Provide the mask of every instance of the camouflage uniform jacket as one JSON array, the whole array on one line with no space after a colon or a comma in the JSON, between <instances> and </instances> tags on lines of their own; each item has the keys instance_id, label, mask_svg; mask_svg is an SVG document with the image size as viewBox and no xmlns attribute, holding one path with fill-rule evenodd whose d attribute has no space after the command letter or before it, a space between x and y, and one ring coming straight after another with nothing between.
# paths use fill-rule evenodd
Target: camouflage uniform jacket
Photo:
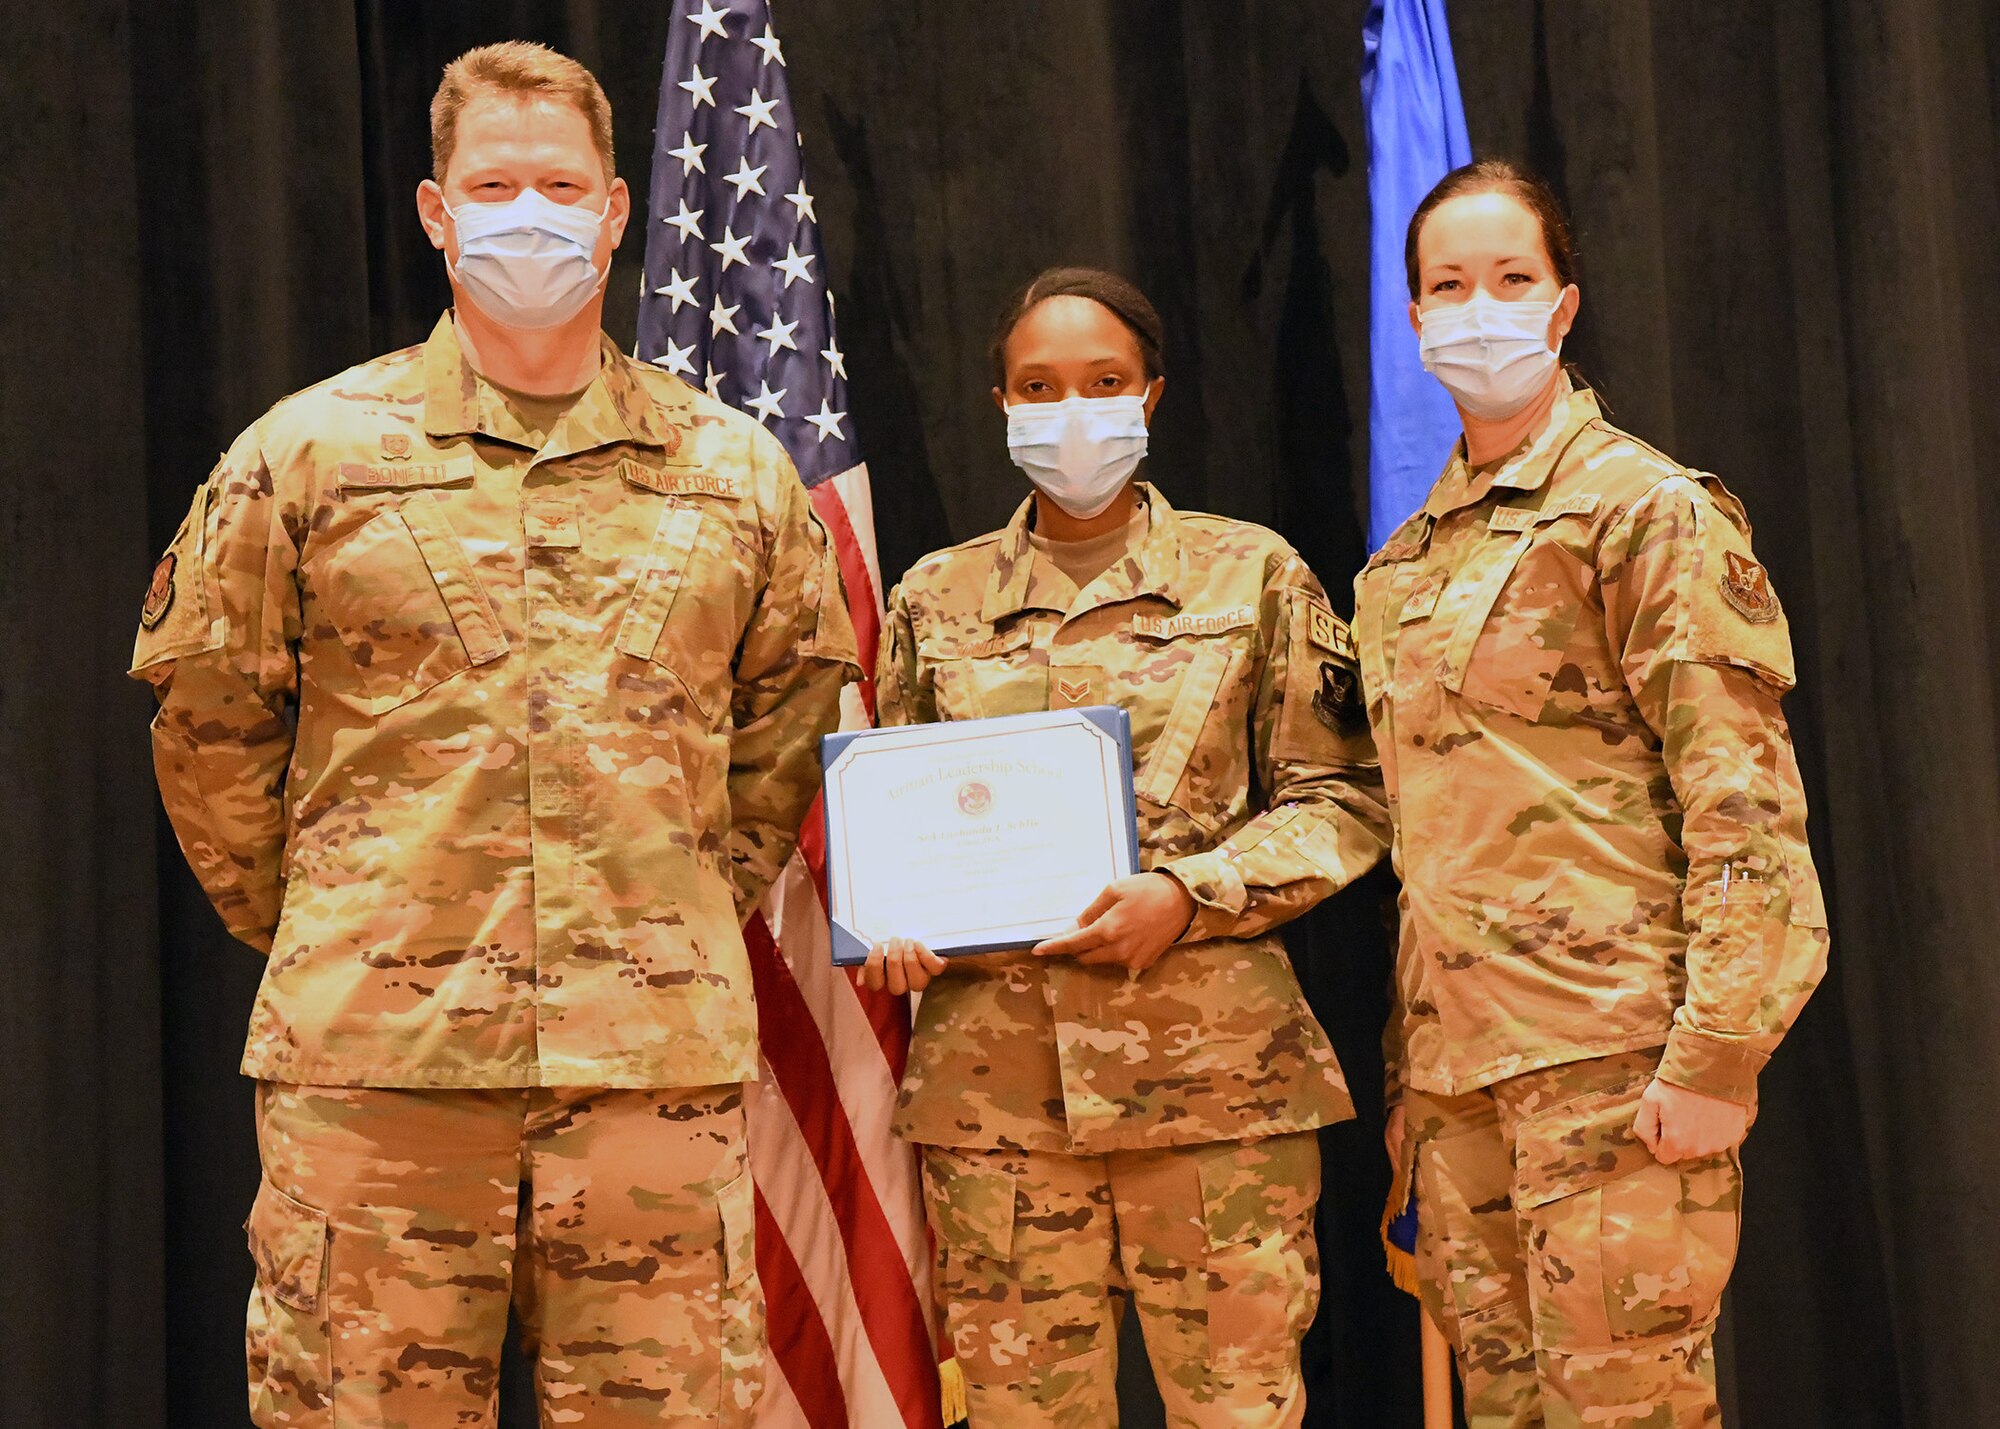
<instances>
[{"instance_id":1,"label":"camouflage uniform jacket","mask_svg":"<svg viewBox=\"0 0 2000 1429\"><path fill-rule=\"evenodd\" d=\"M1395 861L1403 881L1397 1024L1389 1031L1391 1081L1449 1096L1551 1065L1665 1044L1663 1079L1714 1096L1753 1102L1756 1075L1821 975L1828 944L1820 888L1806 839L1804 793L1779 697L1795 683L1787 620L1751 550L1743 509L1714 477L1686 470L1604 421L1589 391L1565 392L1542 431L1492 471L1471 471L1460 448L1426 502L1358 576L1355 632L1396 830Z\"/></svg>"},{"instance_id":2,"label":"camouflage uniform jacket","mask_svg":"<svg viewBox=\"0 0 2000 1429\"><path fill-rule=\"evenodd\" d=\"M1315 577L1280 538L1263 528L1204 514L1180 515L1149 490L1149 527L1137 549L1080 592L1029 545L1029 503L1006 529L924 559L892 595L877 674L882 724L930 722L1110 703L1131 714L1142 865L1174 875L1198 902L1191 929L1144 974L1017 953L952 963L922 998L899 1109L900 1134L930 1144L1087 1152L1266 1136L1344 1119L1353 1111L1332 1047L1307 1007L1275 929L1375 865L1387 846L1388 829L1347 627L1330 612Z\"/></svg>"},{"instance_id":3,"label":"camouflage uniform jacket","mask_svg":"<svg viewBox=\"0 0 2000 1429\"><path fill-rule=\"evenodd\" d=\"M256 1078L299 1083L442 1087L569 1085L688 1088L755 1076L753 986L739 924L781 867L818 784L818 745L857 662L834 557L782 447L753 421L605 343L600 373L536 451L501 398L466 366L448 313L425 344L358 367L281 402L236 441L198 495L147 597L134 663L161 699L153 730L157 779L184 852L231 932L270 954L252 1016L243 1070Z\"/></svg>"}]
</instances>

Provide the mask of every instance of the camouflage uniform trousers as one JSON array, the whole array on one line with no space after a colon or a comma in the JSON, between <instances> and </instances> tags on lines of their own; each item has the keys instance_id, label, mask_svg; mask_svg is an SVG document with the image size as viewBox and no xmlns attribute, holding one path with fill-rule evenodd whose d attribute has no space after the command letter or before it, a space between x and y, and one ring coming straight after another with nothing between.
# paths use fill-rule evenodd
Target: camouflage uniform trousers
<instances>
[{"instance_id":1,"label":"camouflage uniform trousers","mask_svg":"<svg viewBox=\"0 0 2000 1429\"><path fill-rule=\"evenodd\" d=\"M1720 1299L1734 1263L1740 1227L1741 1171L1735 1152L1666 1166L1653 1158L1633 1131L1639 1101L1662 1057L1657 1048L1558 1065L1454 1097L1406 1094L1419 1206L1417 1264L1425 1303L1456 1348L1470 1429L1661 1429L1720 1424L1712 1338Z\"/></svg>"},{"instance_id":2,"label":"camouflage uniform trousers","mask_svg":"<svg viewBox=\"0 0 2000 1429\"><path fill-rule=\"evenodd\" d=\"M937 1250L937 1289L968 1389L971 1429L1117 1429L1117 1318L1127 1289L1138 1312L1169 1425L1179 1429L1291 1429L1301 1423L1305 1403L1298 1346L1319 1302L1319 1268L1312 1219L1321 1181L1317 1133L1308 1131L1255 1140L1076 1155L1055 1152L922 1147L927 1208Z\"/></svg>"},{"instance_id":3,"label":"camouflage uniform trousers","mask_svg":"<svg viewBox=\"0 0 2000 1429\"><path fill-rule=\"evenodd\" d=\"M689 1091L562 1089L422 1090L305 1086L259 1083L258 1136L264 1176L247 1228L257 1273L246 1322L251 1419L266 1429L477 1429L494 1424L498 1370L512 1300L535 1360L543 1426L747 1425L763 1376L765 1317L754 1265L754 1200L745 1157L741 1087L733 1085Z\"/></svg>"}]
</instances>

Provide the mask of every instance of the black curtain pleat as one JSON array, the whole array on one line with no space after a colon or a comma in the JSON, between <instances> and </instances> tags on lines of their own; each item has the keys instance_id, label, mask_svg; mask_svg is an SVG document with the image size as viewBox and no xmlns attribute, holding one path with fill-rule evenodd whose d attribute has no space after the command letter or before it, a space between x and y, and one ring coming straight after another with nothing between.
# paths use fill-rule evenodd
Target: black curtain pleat
<instances>
[{"instance_id":1,"label":"black curtain pleat","mask_svg":"<svg viewBox=\"0 0 2000 1429\"><path fill-rule=\"evenodd\" d=\"M1627 427L1739 492L1791 618L1802 684L1789 700L1835 932L1832 972L1763 1080L1760 1120L1748 1146L1744 1248L1721 1339L1728 1423L1761 1429L2000 1424L1990 1303L1999 1292L2000 916L2000 500L1993 236L2000 231L2000 15L1989 0L1820 0L1774 7L1458 0L1451 24L1473 143L1542 168L1573 207L1583 254L1583 316L1569 350ZM157 811L144 732L150 702L123 674L149 569L221 448L277 397L422 336L448 297L441 266L414 221L414 186L430 169L425 109L443 64L477 42L542 38L591 65L613 98L620 165L641 204L670 5L603 0L268 5L239 0L9 4L0 172L0 909L10 932L0 1000L0 1425L212 1426L244 1423L240 1320L250 1272L239 1229L257 1178L248 1087L235 1072L258 961L220 932ZM1367 459L1367 161L1357 85L1364 0L1020 0L998 7L897 0L778 0L776 12L834 286L885 574L1003 521L1024 492L991 402L987 337L1004 297L1049 262L1096 262L1138 279L1167 319L1167 384L1149 469L1175 503L1272 524L1306 555L1343 608L1363 549ZM1415 1425L1415 1311L1380 1275L1379 1049L1393 885L1381 874L1296 926L1292 952L1363 1103L1358 1121L1325 1132L1324 1309L1305 1346L1315 1429ZM643 244L633 236L613 273L609 328L629 345ZM1131 1339L1126 1424L1158 1423Z\"/></svg>"}]
</instances>

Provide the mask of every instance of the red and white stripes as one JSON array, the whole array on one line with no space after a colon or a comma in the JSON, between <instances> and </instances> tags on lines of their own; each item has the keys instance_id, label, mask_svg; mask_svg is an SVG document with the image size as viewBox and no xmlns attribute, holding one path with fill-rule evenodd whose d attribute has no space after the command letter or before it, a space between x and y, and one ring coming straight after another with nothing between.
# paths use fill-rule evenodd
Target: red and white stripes
<instances>
[{"instance_id":1,"label":"red and white stripes","mask_svg":"<svg viewBox=\"0 0 2000 1429\"><path fill-rule=\"evenodd\" d=\"M758 1410L759 1429L941 1429L940 1404L929 1285L927 1244L915 1156L889 1129L910 1038L906 1000L869 992L832 964L824 901L824 834L817 803L801 833L799 850L746 930L759 1013L764 1076L749 1101L750 1158L758 1193L758 1264L767 1303L772 1354L768 1388ZM864 665L871 665L880 627L881 593L866 467L859 465L812 488L813 505L835 544ZM872 723L873 678L851 689L843 708L843 728Z\"/></svg>"}]
</instances>

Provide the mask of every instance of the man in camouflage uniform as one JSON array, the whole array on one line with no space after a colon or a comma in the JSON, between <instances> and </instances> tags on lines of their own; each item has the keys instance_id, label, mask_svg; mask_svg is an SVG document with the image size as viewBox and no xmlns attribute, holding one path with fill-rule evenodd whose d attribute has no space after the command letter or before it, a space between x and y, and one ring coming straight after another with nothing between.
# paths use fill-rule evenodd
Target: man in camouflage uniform
<instances>
[{"instance_id":1,"label":"man in camouflage uniform","mask_svg":"<svg viewBox=\"0 0 2000 1429\"><path fill-rule=\"evenodd\" d=\"M1603 421L1593 395L1563 386L1541 432L1505 460L1474 470L1460 449L1424 505L1358 577L1355 633L1396 831L1396 863L1404 882L1397 1019L1391 1030L1391 1099L1402 1098L1420 1208L1419 1269L1428 1308L1457 1346L1473 1426L1670 1426L1716 1423L1712 1330L1737 1246L1741 1173L1735 1149L1687 1157L1661 1110L1687 1093L1735 1105L1738 1134L1754 1109L1757 1075L1823 972L1828 941L1798 769L1778 699L1795 681L1786 618L1751 550L1743 509L1714 477L1688 471Z\"/></svg>"},{"instance_id":2,"label":"man in camouflage uniform","mask_svg":"<svg viewBox=\"0 0 2000 1429\"><path fill-rule=\"evenodd\" d=\"M660 370L628 360L598 331L603 289L558 328L518 332L468 299L454 217L526 187L607 214L594 260L601 270L624 225L623 183L612 180L608 106L582 67L533 45L476 50L451 66L432 113L441 193L425 190L426 225L452 261L456 305L424 344L363 365L279 403L235 442L200 492L148 592L134 665L161 699L153 736L162 795L187 856L231 932L269 954L242 1068L256 1079L264 1180L247 1226L257 1272L248 1323L251 1413L260 1426L490 1425L510 1297L535 1343L545 1420L603 1426L746 1422L762 1378L763 1332L740 1090L757 1065L750 971L739 927L781 866L818 782L817 745L857 660L833 557L781 446L756 424Z\"/></svg>"},{"instance_id":3,"label":"man in camouflage uniform","mask_svg":"<svg viewBox=\"0 0 2000 1429\"><path fill-rule=\"evenodd\" d=\"M1006 529L926 558L892 596L877 677L882 724L922 723L1096 705L1130 712L1144 881L1167 876L1191 894L1192 923L1145 972L1083 958L1022 953L952 960L922 997L896 1127L923 1148L930 1216L938 1247L938 1283L977 1429L1048 1425L1095 1429L1116 1422L1114 1289L1129 1287L1173 1426L1297 1425L1304 1404L1297 1347L1319 1297L1312 1214L1320 1186L1316 1127L1350 1117L1353 1109L1330 1043L1309 1011L1275 929L1367 870L1382 856L1388 831L1348 633L1303 562L1271 531L1214 516L1180 513L1143 485L1137 546L1081 591L1031 545L1029 502Z\"/></svg>"}]
</instances>

